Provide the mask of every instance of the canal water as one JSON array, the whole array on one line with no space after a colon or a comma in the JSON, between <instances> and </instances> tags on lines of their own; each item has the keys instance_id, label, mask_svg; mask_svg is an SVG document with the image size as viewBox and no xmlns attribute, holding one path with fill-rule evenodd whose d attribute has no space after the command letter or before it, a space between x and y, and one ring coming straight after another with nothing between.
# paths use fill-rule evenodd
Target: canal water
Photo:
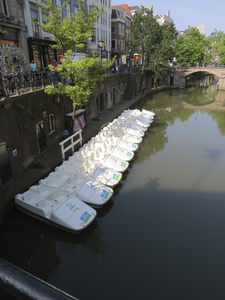
<instances>
[{"instance_id":1,"label":"canal water","mask_svg":"<svg viewBox=\"0 0 225 300\"><path fill-rule=\"evenodd\" d=\"M81 300L129 300L146 299L163 300L167 299L176 300L221 300L225 298L225 175L225 92L216 90L216 81L212 80L208 87L209 79L203 79L206 83L198 87L189 84L187 89L163 91L153 95L148 95L138 104L137 108L155 111L155 121L146 134L140 147L122 181L115 189L114 197L103 209L99 210L97 220L81 235L75 236L36 221L16 210L12 211L0 229L0 257L65 291Z\"/></svg>"}]
</instances>

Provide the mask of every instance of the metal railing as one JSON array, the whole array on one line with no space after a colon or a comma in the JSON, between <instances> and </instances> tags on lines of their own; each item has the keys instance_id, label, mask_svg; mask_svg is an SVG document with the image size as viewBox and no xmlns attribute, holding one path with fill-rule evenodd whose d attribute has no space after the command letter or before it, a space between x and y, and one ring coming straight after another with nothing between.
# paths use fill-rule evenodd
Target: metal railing
<instances>
[{"instance_id":1,"label":"metal railing","mask_svg":"<svg viewBox=\"0 0 225 300\"><path fill-rule=\"evenodd\" d=\"M13 73L7 72L0 72L0 96L2 97L6 96L19 95L22 93L39 89L44 88L48 85L56 85L60 78L56 72L50 72L48 68L42 68L41 72L33 72L29 69L17 70Z\"/></svg>"},{"instance_id":2,"label":"metal railing","mask_svg":"<svg viewBox=\"0 0 225 300\"><path fill-rule=\"evenodd\" d=\"M59 81L63 83L67 82L67 80L62 79L60 73L56 72L52 72L47 68L42 68L42 70L37 72L32 72L31 69L22 69L24 70L18 69L14 73L6 72L0 72L0 98L8 96L19 95L23 93L35 91L35 90L44 88L48 85L57 85ZM105 74L109 76L124 73L139 73L139 67L118 66L117 68L114 67L106 69Z\"/></svg>"}]
</instances>

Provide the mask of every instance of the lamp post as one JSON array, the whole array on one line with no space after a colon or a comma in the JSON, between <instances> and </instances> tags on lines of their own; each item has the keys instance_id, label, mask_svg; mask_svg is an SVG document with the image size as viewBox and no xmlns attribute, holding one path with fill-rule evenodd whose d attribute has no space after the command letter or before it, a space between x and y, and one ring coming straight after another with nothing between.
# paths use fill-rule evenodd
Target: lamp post
<instances>
[{"instance_id":1,"label":"lamp post","mask_svg":"<svg viewBox=\"0 0 225 300\"><path fill-rule=\"evenodd\" d=\"M101 61L102 63L102 49L104 42L102 39L102 37L99 41L100 53Z\"/></svg>"},{"instance_id":2,"label":"lamp post","mask_svg":"<svg viewBox=\"0 0 225 300\"><path fill-rule=\"evenodd\" d=\"M88 37L88 51L89 55L91 51L91 47L90 46L92 41L92 37L90 37L92 36Z\"/></svg>"}]
</instances>

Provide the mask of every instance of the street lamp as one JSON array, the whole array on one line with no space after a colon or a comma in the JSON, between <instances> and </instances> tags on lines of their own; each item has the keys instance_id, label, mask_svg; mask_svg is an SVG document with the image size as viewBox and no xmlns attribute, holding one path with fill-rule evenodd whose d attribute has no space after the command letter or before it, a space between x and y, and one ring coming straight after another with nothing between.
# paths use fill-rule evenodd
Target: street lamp
<instances>
[{"instance_id":1,"label":"street lamp","mask_svg":"<svg viewBox=\"0 0 225 300\"><path fill-rule=\"evenodd\" d=\"M101 62L102 60L102 49L104 42L102 39L102 37L99 41L100 52Z\"/></svg>"}]
</instances>

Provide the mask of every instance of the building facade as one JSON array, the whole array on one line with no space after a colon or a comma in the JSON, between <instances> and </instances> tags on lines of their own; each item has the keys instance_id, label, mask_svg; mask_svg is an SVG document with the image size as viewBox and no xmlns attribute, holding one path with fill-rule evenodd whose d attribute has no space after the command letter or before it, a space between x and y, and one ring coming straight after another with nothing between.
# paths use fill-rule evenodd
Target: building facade
<instances>
[{"instance_id":1,"label":"building facade","mask_svg":"<svg viewBox=\"0 0 225 300\"><path fill-rule=\"evenodd\" d=\"M15 65L17 65L22 56L23 56L24 61L28 60L27 34L26 26L25 26L23 9L24 5L22 0L1 0L0 11L0 26L3 30L7 32L5 36L1 34L0 39L0 56L1 70L6 71L13 72ZM20 55L12 55L8 50L9 46L14 44L20 48Z\"/></svg>"},{"instance_id":2,"label":"building facade","mask_svg":"<svg viewBox=\"0 0 225 300\"><path fill-rule=\"evenodd\" d=\"M117 6L112 6L111 33L112 34L111 41L111 55L112 59L115 55L116 57L115 65L125 65L129 66L130 62L130 51L126 43L126 39L130 34L130 30L131 26L132 16L129 8L128 5L115 5Z\"/></svg>"},{"instance_id":3,"label":"building facade","mask_svg":"<svg viewBox=\"0 0 225 300\"><path fill-rule=\"evenodd\" d=\"M87 0L87 6L89 13L94 6L98 6L99 10L103 5L104 7L104 11L102 12L93 29L93 35L89 39L87 48L87 52L94 55L95 56L99 57L101 56L103 60L108 58L111 50L111 0ZM103 45L101 49L99 42L99 41L103 41Z\"/></svg>"}]
</instances>

